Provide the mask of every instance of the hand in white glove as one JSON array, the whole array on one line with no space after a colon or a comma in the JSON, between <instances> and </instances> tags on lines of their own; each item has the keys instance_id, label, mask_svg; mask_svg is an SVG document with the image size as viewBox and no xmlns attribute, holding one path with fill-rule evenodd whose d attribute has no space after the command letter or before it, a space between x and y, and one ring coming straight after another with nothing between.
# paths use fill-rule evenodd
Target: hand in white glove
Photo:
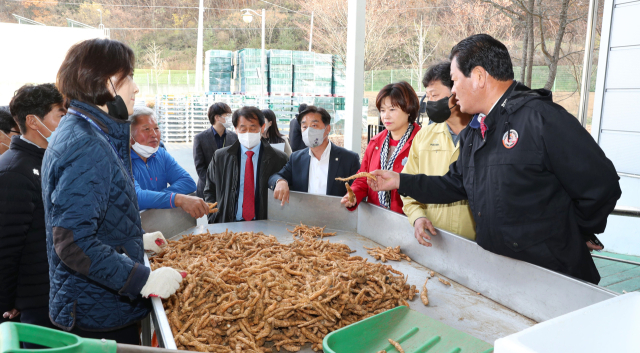
<instances>
[{"instance_id":1,"label":"hand in white glove","mask_svg":"<svg viewBox=\"0 0 640 353\"><path fill-rule=\"evenodd\" d=\"M160 253L167 244L167 242L165 238L161 232L155 232L151 233L147 233L143 234L143 245L145 251L152 251L156 253Z\"/></svg>"},{"instance_id":2,"label":"hand in white glove","mask_svg":"<svg viewBox=\"0 0 640 353\"><path fill-rule=\"evenodd\" d=\"M168 298L179 289L181 281L187 275L186 272L179 272L172 268L168 267L161 267L151 272L147 281L141 290L141 294L144 298L153 297Z\"/></svg>"}]
</instances>

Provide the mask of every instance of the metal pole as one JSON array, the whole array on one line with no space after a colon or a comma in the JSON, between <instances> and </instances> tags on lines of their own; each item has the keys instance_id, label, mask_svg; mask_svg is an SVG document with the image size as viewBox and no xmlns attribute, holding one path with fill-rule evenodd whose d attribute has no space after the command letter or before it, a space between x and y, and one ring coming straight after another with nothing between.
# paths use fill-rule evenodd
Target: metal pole
<instances>
[{"instance_id":1,"label":"metal pole","mask_svg":"<svg viewBox=\"0 0 640 353\"><path fill-rule=\"evenodd\" d=\"M586 128L588 109L591 77L592 59L593 49L595 42L595 36L598 8L598 0L590 0L589 5L589 15L587 25L585 44L585 51L584 56L582 78L580 96L580 102L578 114L578 118L582 125Z\"/></svg>"},{"instance_id":2,"label":"metal pole","mask_svg":"<svg viewBox=\"0 0 640 353\"><path fill-rule=\"evenodd\" d=\"M203 73L203 20L204 6L203 4L204 0L200 0L199 3L198 29L197 44L196 70L195 85L195 91L199 93L202 89Z\"/></svg>"},{"instance_id":3,"label":"metal pole","mask_svg":"<svg viewBox=\"0 0 640 353\"><path fill-rule=\"evenodd\" d=\"M365 20L366 0L349 0L348 5L347 38L346 73L345 125L344 147L359 154L361 153L362 126L362 113L364 69L365 25Z\"/></svg>"},{"instance_id":4,"label":"metal pole","mask_svg":"<svg viewBox=\"0 0 640 353\"><path fill-rule=\"evenodd\" d=\"M310 30L309 45L309 49L310 53L312 51L312 47L313 31L314 13L312 10L311 19Z\"/></svg>"},{"instance_id":5,"label":"metal pole","mask_svg":"<svg viewBox=\"0 0 640 353\"><path fill-rule=\"evenodd\" d=\"M631 261L622 259L614 258L600 255L592 254L591 255L592 257L602 259L618 262L635 265L640 266L640 263L638 262Z\"/></svg>"},{"instance_id":6,"label":"metal pole","mask_svg":"<svg viewBox=\"0 0 640 353\"><path fill-rule=\"evenodd\" d=\"M260 74L261 80L261 92L260 105L260 109L264 109L264 86L265 64L266 60L265 43L265 9L262 9L262 33L261 66L261 70Z\"/></svg>"}]
</instances>

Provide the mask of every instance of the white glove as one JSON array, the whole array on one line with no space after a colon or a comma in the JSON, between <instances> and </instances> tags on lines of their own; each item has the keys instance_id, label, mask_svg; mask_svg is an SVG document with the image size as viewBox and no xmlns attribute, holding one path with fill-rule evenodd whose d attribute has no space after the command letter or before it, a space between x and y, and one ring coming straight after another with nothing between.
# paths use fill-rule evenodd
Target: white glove
<instances>
[{"instance_id":1,"label":"white glove","mask_svg":"<svg viewBox=\"0 0 640 353\"><path fill-rule=\"evenodd\" d=\"M161 267L151 272L147 281L141 290L141 295L146 298L153 297L168 298L178 290L183 277L187 277L185 272L181 273L170 267Z\"/></svg>"},{"instance_id":2,"label":"white glove","mask_svg":"<svg viewBox=\"0 0 640 353\"><path fill-rule=\"evenodd\" d=\"M167 244L167 242L165 238L161 232L155 232L151 233L147 233L143 234L143 245L145 251L152 251L156 253L160 253Z\"/></svg>"}]
</instances>

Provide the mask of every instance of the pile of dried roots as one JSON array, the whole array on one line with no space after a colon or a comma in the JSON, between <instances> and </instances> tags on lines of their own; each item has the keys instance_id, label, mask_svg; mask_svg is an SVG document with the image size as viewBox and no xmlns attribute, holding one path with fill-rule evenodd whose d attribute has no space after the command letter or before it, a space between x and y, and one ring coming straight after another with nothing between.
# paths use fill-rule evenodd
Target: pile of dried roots
<instances>
[{"instance_id":1,"label":"pile of dried roots","mask_svg":"<svg viewBox=\"0 0 640 353\"><path fill-rule=\"evenodd\" d=\"M274 236L267 236L261 233L232 233L189 235L177 241L171 241L164 251L151 259L152 269L165 266L187 271L188 275L177 292L163 302L178 349L215 352L271 352L273 348L297 351L306 343L311 343L313 350L321 350L323 337L330 332L400 305L408 305L407 300L412 300L418 291L407 284L403 274L384 264L370 263L358 256L349 256L353 252L347 245L314 239L310 233L322 232L323 228L299 227L294 232L294 242L287 245L279 243Z\"/></svg>"}]
</instances>

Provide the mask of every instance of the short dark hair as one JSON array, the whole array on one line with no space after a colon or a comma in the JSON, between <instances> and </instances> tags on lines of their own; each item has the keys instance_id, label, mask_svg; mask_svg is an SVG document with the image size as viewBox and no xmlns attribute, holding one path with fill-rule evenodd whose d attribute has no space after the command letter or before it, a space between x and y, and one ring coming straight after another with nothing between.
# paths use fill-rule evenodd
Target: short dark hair
<instances>
[{"instance_id":1,"label":"short dark hair","mask_svg":"<svg viewBox=\"0 0 640 353\"><path fill-rule=\"evenodd\" d=\"M513 65L508 50L504 44L487 34L477 34L465 38L453 47L449 59L452 60L457 57L457 63L458 67L465 77L469 77L473 69L478 66L482 67L485 70L495 79L499 81L506 81L514 79Z\"/></svg>"},{"instance_id":2,"label":"short dark hair","mask_svg":"<svg viewBox=\"0 0 640 353\"><path fill-rule=\"evenodd\" d=\"M245 106L233 112L232 118L232 122L235 128L238 126L239 117L242 116L246 119L252 121L258 121L259 125L263 126L265 122L265 118L262 112L258 108L251 106Z\"/></svg>"},{"instance_id":3,"label":"short dark hair","mask_svg":"<svg viewBox=\"0 0 640 353\"><path fill-rule=\"evenodd\" d=\"M299 113L297 117L297 119L300 125L302 124L302 120L305 115L312 113L317 113L321 115L321 117L322 121L325 126L330 125L331 121L331 115L323 108L319 108L312 105L308 105L305 110Z\"/></svg>"},{"instance_id":4,"label":"short dark hair","mask_svg":"<svg viewBox=\"0 0 640 353\"><path fill-rule=\"evenodd\" d=\"M8 135L11 131L13 129L19 128L18 127L10 112L9 107L10 106L1 106L0 109L0 131L2 131L6 134Z\"/></svg>"},{"instance_id":5,"label":"short dark hair","mask_svg":"<svg viewBox=\"0 0 640 353\"><path fill-rule=\"evenodd\" d=\"M453 87L453 82L450 75L450 69L451 61L444 61L433 65L428 68L422 80L422 83L425 88L430 84L435 81L440 81L442 84L450 89Z\"/></svg>"},{"instance_id":6,"label":"short dark hair","mask_svg":"<svg viewBox=\"0 0 640 353\"><path fill-rule=\"evenodd\" d=\"M284 143L283 135L280 132L277 123L277 119L275 113L270 109L263 109L262 112L264 116L266 121L270 121L271 125L268 130L268 139L269 143Z\"/></svg>"},{"instance_id":7,"label":"short dark hair","mask_svg":"<svg viewBox=\"0 0 640 353\"><path fill-rule=\"evenodd\" d=\"M231 108L225 103L221 102L217 102L210 106L208 110L208 118L212 126L213 125L215 124L215 116L226 114L231 114L232 112Z\"/></svg>"},{"instance_id":8,"label":"short dark hair","mask_svg":"<svg viewBox=\"0 0 640 353\"><path fill-rule=\"evenodd\" d=\"M35 85L28 84L23 86L16 91L10 103L10 108L11 114L19 126L22 133L26 133L26 117L31 114L35 115L42 120L52 109L55 104L63 104L64 100L62 95L52 82L47 84Z\"/></svg>"},{"instance_id":9,"label":"short dark hair","mask_svg":"<svg viewBox=\"0 0 640 353\"><path fill-rule=\"evenodd\" d=\"M298 109L298 113L300 113L304 111L309 106L305 103L303 103L299 105Z\"/></svg>"},{"instance_id":10,"label":"short dark hair","mask_svg":"<svg viewBox=\"0 0 640 353\"><path fill-rule=\"evenodd\" d=\"M90 39L73 45L69 50L57 74L57 87L66 98L101 106L116 99L108 89L106 84L112 76L116 76L119 82L113 82L117 89L124 78L133 74L135 63L135 56L133 50L125 44L115 40L105 39Z\"/></svg>"},{"instance_id":11,"label":"short dark hair","mask_svg":"<svg viewBox=\"0 0 640 353\"><path fill-rule=\"evenodd\" d=\"M410 115L408 119L409 123L414 123L418 116L420 108L419 100L415 91L410 84L405 81L389 84L382 88L378 94L376 100L376 107L379 111L383 101L386 97L390 98L392 106L400 107L401 110Z\"/></svg>"}]
</instances>

